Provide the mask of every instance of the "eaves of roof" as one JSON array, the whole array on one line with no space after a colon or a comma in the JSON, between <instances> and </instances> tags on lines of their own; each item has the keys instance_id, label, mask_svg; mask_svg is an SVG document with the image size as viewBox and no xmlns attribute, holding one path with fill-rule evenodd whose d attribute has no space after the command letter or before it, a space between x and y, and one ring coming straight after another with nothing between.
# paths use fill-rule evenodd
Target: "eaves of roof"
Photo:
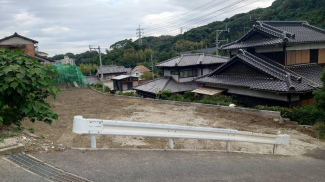
<instances>
[{"instance_id":1,"label":"eaves of roof","mask_svg":"<svg viewBox=\"0 0 325 182\"><path fill-rule=\"evenodd\" d=\"M3 41L14 37L18 37L23 39L28 40L34 43L34 44L39 42L37 41L32 39L22 36L15 32L13 35L6 37L2 39L0 39L0 43L1 42Z\"/></svg>"}]
</instances>

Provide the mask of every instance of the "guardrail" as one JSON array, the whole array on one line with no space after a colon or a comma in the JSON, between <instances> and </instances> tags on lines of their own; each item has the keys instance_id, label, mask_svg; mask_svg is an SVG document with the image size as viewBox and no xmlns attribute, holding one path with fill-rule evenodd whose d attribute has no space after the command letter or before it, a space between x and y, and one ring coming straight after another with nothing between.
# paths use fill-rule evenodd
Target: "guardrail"
<instances>
[{"instance_id":1,"label":"guardrail","mask_svg":"<svg viewBox=\"0 0 325 182\"><path fill-rule=\"evenodd\" d=\"M131 136L154 137L169 138L169 145L170 149L173 149L173 138L201 139L216 140L227 141L227 150L230 150L230 145L232 141L241 142L248 142L255 143L270 144L274 145L273 153L276 153L277 145L288 145L290 139L290 135L276 135L262 134L250 132L246 132L230 129L225 129L211 128L201 127L181 126L177 125L155 124L151 123L129 122L109 120L93 119L86 119L81 116L75 116L74 119L72 132L79 134L89 134L91 137L91 148L96 148L96 135L116 135Z\"/></svg>"}]
</instances>

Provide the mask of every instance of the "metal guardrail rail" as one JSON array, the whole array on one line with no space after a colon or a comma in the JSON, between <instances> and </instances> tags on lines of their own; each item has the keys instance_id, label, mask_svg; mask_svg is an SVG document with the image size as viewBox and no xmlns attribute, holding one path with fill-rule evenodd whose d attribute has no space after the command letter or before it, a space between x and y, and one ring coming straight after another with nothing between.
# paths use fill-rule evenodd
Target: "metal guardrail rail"
<instances>
[{"instance_id":1,"label":"metal guardrail rail","mask_svg":"<svg viewBox=\"0 0 325 182\"><path fill-rule=\"evenodd\" d=\"M277 147L279 145L288 145L290 139L290 135L273 135L256 133L250 132L246 132L230 129L209 128L203 127L180 126L178 125L156 124L151 123L129 122L109 120L93 119L86 119L81 116L75 116L74 119L72 132L79 134L89 134L91 137L91 148L96 148L96 135L115 135L130 136L153 137L169 138L169 148L173 150L173 138L199 139L216 140L227 141L227 150L230 150L230 145L232 141L241 142L246 142L266 144L270 144L274 145L273 153L276 153Z\"/></svg>"}]
</instances>

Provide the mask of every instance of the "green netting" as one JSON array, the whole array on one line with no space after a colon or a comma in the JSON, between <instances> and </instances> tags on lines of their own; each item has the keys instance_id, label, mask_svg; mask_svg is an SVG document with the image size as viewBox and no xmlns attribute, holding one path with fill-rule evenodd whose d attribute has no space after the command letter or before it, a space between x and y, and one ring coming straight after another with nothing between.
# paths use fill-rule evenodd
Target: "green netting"
<instances>
[{"instance_id":1,"label":"green netting","mask_svg":"<svg viewBox=\"0 0 325 182\"><path fill-rule=\"evenodd\" d=\"M75 86L73 82L76 82L79 86L81 88L87 87L88 86L88 82L87 81L86 76L83 75L77 67L76 65L68 65L56 64L51 65L55 67L58 74L58 76L54 81L55 84L63 84L61 83L67 84L73 86Z\"/></svg>"}]
</instances>

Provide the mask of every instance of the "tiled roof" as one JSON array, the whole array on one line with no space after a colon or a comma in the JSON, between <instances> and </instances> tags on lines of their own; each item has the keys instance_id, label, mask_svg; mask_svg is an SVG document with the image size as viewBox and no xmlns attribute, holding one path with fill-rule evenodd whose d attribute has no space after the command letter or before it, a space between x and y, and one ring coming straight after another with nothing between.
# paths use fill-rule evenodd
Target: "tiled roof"
<instances>
[{"instance_id":1,"label":"tiled roof","mask_svg":"<svg viewBox=\"0 0 325 182\"><path fill-rule=\"evenodd\" d=\"M100 83L101 82L97 76L86 76L87 81L89 84L93 84Z\"/></svg>"},{"instance_id":2,"label":"tiled roof","mask_svg":"<svg viewBox=\"0 0 325 182\"><path fill-rule=\"evenodd\" d=\"M287 43L289 44L302 43L321 42L325 42L325 30L318 28L308 24L308 22L302 21L257 21L253 28L239 39L231 43L221 46L221 50L237 49L239 48L261 46ZM260 31L269 35L274 38L261 39L263 40L245 41L246 37L247 38L256 31Z\"/></svg>"},{"instance_id":3,"label":"tiled roof","mask_svg":"<svg viewBox=\"0 0 325 182\"><path fill-rule=\"evenodd\" d=\"M254 55L246 51L242 50L236 56L232 58L229 62L225 63L209 74L203 76L196 79L197 82L202 83L211 83L235 86L249 87L250 89L270 91L283 92L309 92L319 88L323 85L322 84L319 78L323 69L323 68L315 64L301 65L286 67L274 62L269 59L263 59L262 56ZM234 62L238 60L246 64L263 73L268 76L267 78L261 77L237 76L217 75L219 73Z\"/></svg>"},{"instance_id":4,"label":"tiled roof","mask_svg":"<svg viewBox=\"0 0 325 182\"><path fill-rule=\"evenodd\" d=\"M220 64L225 63L228 59L228 57L212 55L200 54L183 54L185 55L178 56L162 62L161 62L155 65L158 67L173 67L180 66L178 67L189 66L203 65L216 64Z\"/></svg>"},{"instance_id":5,"label":"tiled roof","mask_svg":"<svg viewBox=\"0 0 325 182\"><path fill-rule=\"evenodd\" d=\"M1 42L3 41L14 37L18 37L23 39L28 40L34 43L34 44L39 42L37 41L32 39L22 36L15 32L13 35L6 37L2 39L0 39L0 43Z\"/></svg>"},{"instance_id":6,"label":"tiled roof","mask_svg":"<svg viewBox=\"0 0 325 182\"><path fill-rule=\"evenodd\" d=\"M124 66L108 65L104 65L102 66L103 72L103 74L116 73L129 73L131 70L131 68L125 68ZM98 67L97 70L100 74L101 73L100 71L100 67Z\"/></svg>"},{"instance_id":7,"label":"tiled roof","mask_svg":"<svg viewBox=\"0 0 325 182\"><path fill-rule=\"evenodd\" d=\"M168 76L163 76L165 77L158 78L154 80L147 82L144 83L135 87L132 89L155 94L159 91L161 91L168 90L174 93L183 92L190 90L193 90L199 88L199 86L194 82L177 83L172 77Z\"/></svg>"},{"instance_id":8,"label":"tiled roof","mask_svg":"<svg viewBox=\"0 0 325 182\"><path fill-rule=\"evenodd\" d=\"M151 71L146 67L141 65L140 66L136 66L134 69L138 70L140 73Z\"/></svg>"}]
</instances>

